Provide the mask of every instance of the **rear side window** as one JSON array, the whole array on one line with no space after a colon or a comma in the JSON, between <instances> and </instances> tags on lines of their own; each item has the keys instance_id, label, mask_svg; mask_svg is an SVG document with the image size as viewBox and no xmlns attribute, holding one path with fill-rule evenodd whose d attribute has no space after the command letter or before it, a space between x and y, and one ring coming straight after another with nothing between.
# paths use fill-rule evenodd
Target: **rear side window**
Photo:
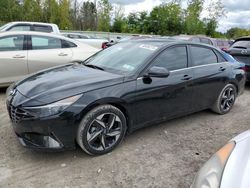
<instances>
[{"instance_id":1,"label":"rear side window","mask_svg":"<svg viewBox=\"0 0 250 188\"><path fill-rule=\"evenodd\" d=\"M216 54L214 53L212 49L201 47L195 46L191 46L191 50L192 64L194 66L204 65L216 63L218 62Z\"/></svg>"},{"instance_id":2,"label":"rear side window","mask_svg":"<svg viewBox=\"0 0 250 188\"><path fill-rule=\"evenodd\" d=\"M29 25L18 25L14 26L7 30L10 31L30 31L31 30L31 26Z\"/></svg>"},{"instance_id":3,"label":"rear side window","mask_svg":"<svg viewBox=\"0 0 250 188\"><path fill-rule=\"evenodd\" d=\"M53 31L51 26L36 25L33 25L33 30L39 32L44 32L51 33Z\"/></svg>"},{"instance_id":4,"label":"rear side window","mask_svg":"<svg viewBox=\"0 0 250 188\"><path fill-rule=\"evenodd\" d=\"M67 40L62 40L62 48L73 48L78 46L72 42L66 41Z\"/></svg>"},{"instance_id":5,"label":"rear side window","mask_svg":"<svg viewBox=\"0 0 250 188\"><path fill-rule=\"evenodd\" d=\"M187 48L184 46L177 46L179 47L174 47L170 49L168 49L161 53L155 60L153 64L155 66L163 67L168 69L169 71L174 70L182 69L183 68L187 68L187 61L188 63L187 56Z\"/></svg>"},{"instance_id":6,"label":"rear side window","mask_svg":"<svg viewBox=\"0 0 250 188\"><path fill-rule=\"evenodd\" d=\"M36 50L49 49L58 49L62 48L62 43L60 39L52 37L38 36L33 36L31 37L32 41L32 50Z\"/></svg>"},{"instance_id":7,"label":"rear side window","mask_svg":"<svg viewBox=\"0 0 250 188\"><path fill-rule=\"evenodd\" d=\"M232 46L234 48L238 48L245 49L250 48L250 39L249 41L245 40L245 41L242 40L240 41L235 42Z\"/></svg>"},{"instance_id":8,"label":"rear side window","mask_svg":"<svg viewBox=\"0 0 250 188\"><path fill-rule=\"evenodd\" d=\"M23 50L24 42L24 36L22 35L18 35L20 36L11 36L0 38L0 51L18 51Z\"/></svg>"}]
</instances>

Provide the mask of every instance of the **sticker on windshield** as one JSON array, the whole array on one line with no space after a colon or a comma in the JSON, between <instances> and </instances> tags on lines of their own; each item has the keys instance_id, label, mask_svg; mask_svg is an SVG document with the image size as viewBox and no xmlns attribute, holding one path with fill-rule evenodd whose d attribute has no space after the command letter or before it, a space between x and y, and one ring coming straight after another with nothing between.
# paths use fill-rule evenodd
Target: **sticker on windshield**
<instances>
[{"instance_id":1,"label":"sticker on windshield","mask_svg":"<svg viewBox=\"0 0 250 188\"><path fill-rule=\"evenodd\" d=\"M138 47L149 50L154 51L158 49L158 47L151 45L143 44Z\"/></svg>"}]
</instances>

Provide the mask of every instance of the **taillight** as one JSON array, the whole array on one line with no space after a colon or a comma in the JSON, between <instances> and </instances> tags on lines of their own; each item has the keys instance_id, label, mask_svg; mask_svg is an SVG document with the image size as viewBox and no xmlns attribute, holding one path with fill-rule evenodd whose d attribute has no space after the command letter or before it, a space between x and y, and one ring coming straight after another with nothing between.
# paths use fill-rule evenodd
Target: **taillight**
<instances>
[{"instance_id":1,"label":"taillight","mask_svg":"<svg viewBox=\"0 0 250 188\"><path fill-rule=\"evenodd\" d=\"M248 70L246 66L242 66L240 69L244 70L246 72Z\"/></svg>"},{"instance_id":2,"label":"taillight","mask_svg":"<svg viewBox=\"0 0 250 188\"><path fill-rule=\"evenodd\" d=\"M103 42L102 45L102 49L104 49L108 47L107 44L107 42Z\"/></svg>"},{"instance_id":3,"label":"taillight","mask_svg":"<svg viewBox=\"0 0 250 188\"><path fill-rule=\"evenodd\" d=\"M228 49L226 48L222 48L221 50L228 53Z\"/></svg>"}]
</instances>

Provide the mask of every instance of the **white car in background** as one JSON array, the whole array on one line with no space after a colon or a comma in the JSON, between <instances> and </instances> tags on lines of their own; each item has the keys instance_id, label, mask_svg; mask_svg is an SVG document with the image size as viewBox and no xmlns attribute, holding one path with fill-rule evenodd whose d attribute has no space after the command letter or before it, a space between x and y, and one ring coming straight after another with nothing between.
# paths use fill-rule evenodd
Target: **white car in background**
<instances>
[{"instance_id":1,"label":"white car in background","mask_svg":"<svg viewBox=\"0 0 250 188\"><path fill-rule=\"evenodd\" d=\"M57 25L55 24L50 23L34 22L25 22L21 21L23 22L11 22L4 25L0 27L0 31L2 32L9 31L30 31L43 32L47 33L60 34L60 31Z\"/></svg>"},{"instance_id":2,"label":"white car in background","mask_svg":"<svg viewBox=\"0 0 250 188\"><path fill-rule=\"evenodd\" d=\"M249 188L250 186L250 130L241 134L234 138L226 145L210 158L200 170L196 176L191 188Z\"/></svg>"},{"instance_id":3,"label":"white car in background","mask_svg":"<svg viewBox=\"0 0 250 188\"><path fill-rule=\"evenodd\" d=\"M77 41L58 35L51 34L47 33L26 31L10 32L6 32L0 33L0 87L4 87L9 85L13 82L17 81L34 72L51 67L65 64L75 62L81 62L88 58L99 51L99 50L95 48Z\"/></svg>"},{"instance_id":4,"label":"white car in background","mask_svg":"<svg viewBox=\"0 0 250 188\"><path fill-rule=\"evenodd\" d=\"M92 46L99 49L104 49L106 45L109 41L107 39L97 38L81 34L77 33L60 33L64 36L69 38L74 39L81 42Z\"/></svg>"}]
</instances>

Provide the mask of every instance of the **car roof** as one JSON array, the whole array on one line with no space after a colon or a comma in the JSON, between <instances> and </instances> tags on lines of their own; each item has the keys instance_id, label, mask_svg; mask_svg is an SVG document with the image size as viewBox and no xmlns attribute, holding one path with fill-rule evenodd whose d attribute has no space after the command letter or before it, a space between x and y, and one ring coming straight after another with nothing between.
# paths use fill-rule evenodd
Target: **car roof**
<instances>
[{"instance_id":1,"label":"car roof","mask_svg":"<svg viewBox=\"0 0 250 188\"><path fill-rule=\"evenodd\" d=\"M6 31L8 32L4 31L2 32L0 32L0 38L1 36L16 35L40 35L45 36L58 37L67 39L69 39L59 34L49 33L44 32L30 31Z\"/></svg>"},{"instance_id":2,"label":"car roof","mask_svg":"<svg viewBox=\"0 0 250 188\"><path fill-rule=\"evenodd\" d=\"M21 21L15 21L13 22L8 23L11 24L33 24L46 25L55 25L57 24L49 23L39 22L35 22Z\"/></svg>"},{"instance_id":3,"label":"car roof","mask_svg":"<svg viewBox=\"0 0 250 188\"><path fill-rule=\"evenodd\" d=\"M214 49L218 51L220 51L219 49L211 45L206 44L202 43L198 43L196 42L183 40L179 39L169 38L150 38L146 39L140 39L132 41L130 39L130 42L149 42L147 43L154 42L158 42L163 44L159 46L161 46L163 47L179 44L189 45L187 44L193 45L197 45L210 48Z\"/></svg>"},{"instance_id":4,"label":"car roof","mask_svg":"<svg viewBox=\"0 0 250 188\"><path fill-rule=\"evenodd\" d=\"M235 42L244 40L248 40L246 41L250 40L250 36L246 36L238 38L233 42Z\"/></svg>"},{"instance_id":5,"label":"car roof","mask_svg":"<svg viewBox=\"0 0 250 188\"><path fill-rule=\"evenodd\" d=\"M205 35L176 35L171 37L175 38L179 38L185 40L189 40L190 38L197 37L202 38L213 39Z\"/></svg>"}]
</instances>

